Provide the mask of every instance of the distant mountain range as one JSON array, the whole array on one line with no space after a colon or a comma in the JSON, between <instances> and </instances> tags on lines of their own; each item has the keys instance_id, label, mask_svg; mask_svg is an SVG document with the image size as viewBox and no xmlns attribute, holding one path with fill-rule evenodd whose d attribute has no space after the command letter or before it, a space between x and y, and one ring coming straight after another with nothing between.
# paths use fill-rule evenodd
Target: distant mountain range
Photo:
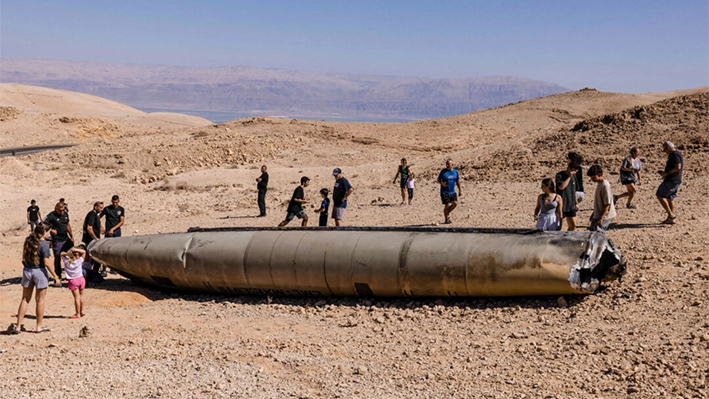
<instances>
[{"instance_id":1,"label":"distant mountain range","mask_svg":"<svg viewBox=\"0 0 709 399\"><path fill-rule=\"evenodd\" d=\"M244 67L221 67L199 68L153 65L87 62L35 59L2 59L0 65L0 81L7 83L20 83L81 92L99 96L145 110L165 110L194 114L218 122L245 116L275 116L343 120L377 120L384 121L426 119L468 113L476 110L569 91L569 89L551 83L508 76L499 76L459 79L435 79L406 77L355 75Z\"/></svg>"}]
</instances>

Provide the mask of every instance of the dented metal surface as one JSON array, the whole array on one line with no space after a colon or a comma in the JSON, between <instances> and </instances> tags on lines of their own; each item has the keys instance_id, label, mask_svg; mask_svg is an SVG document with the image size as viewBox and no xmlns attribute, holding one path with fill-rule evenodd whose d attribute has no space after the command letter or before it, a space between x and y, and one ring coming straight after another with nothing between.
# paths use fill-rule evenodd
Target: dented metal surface
<instances>
[{"instance_id":1,"label":"dented metal surface","mask_svg":"<svg viewBox=\"0 0 709 399\"><path fill-rule=\"evenodd\" d=\"M549 232L515 229L405 228L258 228L192 229L188 232L103 239L88 246L91 256L134 280L154 285L192 290L242 294L409 297L428 296L507 296L582 294L594 292L603 280L617 278L626 270L622 255L604 234L587 232Z\"/></svg>"}]
</instances>

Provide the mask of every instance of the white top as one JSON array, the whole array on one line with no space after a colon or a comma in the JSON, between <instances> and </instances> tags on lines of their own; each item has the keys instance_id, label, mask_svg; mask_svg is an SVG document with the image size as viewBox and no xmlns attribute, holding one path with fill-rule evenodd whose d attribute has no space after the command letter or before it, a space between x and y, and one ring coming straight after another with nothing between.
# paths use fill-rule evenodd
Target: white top
<instances>
[{"instance_id":1,"label":"white top","mask_svg":"<svg viewBox=\"0 0 709 399\"><path fill-rule=\"evenodd\" d=\"M79 278L83 276L82 270L82 266L84 261L83 257L80 257L71 262L69 260L65 255L62 259L64 264L66 276L68 280Z\"/></svg>"},{"instance_id":2,"label":"white top","mask_svg":"<svg viewBox=\"0 0 709 399\"><path fill-rule=\"evenodd\" d=\"M407 188L413 189L416 179L408 178L406 184Z\"/></svg>"}]
</instances>

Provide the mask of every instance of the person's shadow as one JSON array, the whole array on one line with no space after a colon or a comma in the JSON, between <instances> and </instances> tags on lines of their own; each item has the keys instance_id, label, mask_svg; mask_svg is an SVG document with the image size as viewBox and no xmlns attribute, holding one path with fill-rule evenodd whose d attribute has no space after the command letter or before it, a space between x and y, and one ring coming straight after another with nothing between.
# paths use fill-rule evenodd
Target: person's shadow
<instances>
[{"instance_id":1,"label":"person's shadow","mask_svg":"<svg viewBox=\"0 0 709 399\"><path fill-rule=\"evenodd\" d=\"M652 228L663 228L667 226L660 223L623 223L619 224L611 224L610 227L611 230L619 229L629 229Z\"/></svg>"}]
</instances>

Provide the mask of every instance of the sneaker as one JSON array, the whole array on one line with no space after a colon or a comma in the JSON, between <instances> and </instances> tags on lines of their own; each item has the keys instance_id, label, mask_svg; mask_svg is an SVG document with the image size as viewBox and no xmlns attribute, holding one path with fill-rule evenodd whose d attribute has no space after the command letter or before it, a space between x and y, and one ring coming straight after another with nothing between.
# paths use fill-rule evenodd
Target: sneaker
<instances>
[{"instance_id":1,"label":"sneaker","mask_svg":"<svg viewBox=\"0 0 709 399\"><path fill-rule=\"evenodd\" d=\"M637 209L636 205L632 204L627 204L626 207L628 209Z\"/></svg>"}]
</instances>

